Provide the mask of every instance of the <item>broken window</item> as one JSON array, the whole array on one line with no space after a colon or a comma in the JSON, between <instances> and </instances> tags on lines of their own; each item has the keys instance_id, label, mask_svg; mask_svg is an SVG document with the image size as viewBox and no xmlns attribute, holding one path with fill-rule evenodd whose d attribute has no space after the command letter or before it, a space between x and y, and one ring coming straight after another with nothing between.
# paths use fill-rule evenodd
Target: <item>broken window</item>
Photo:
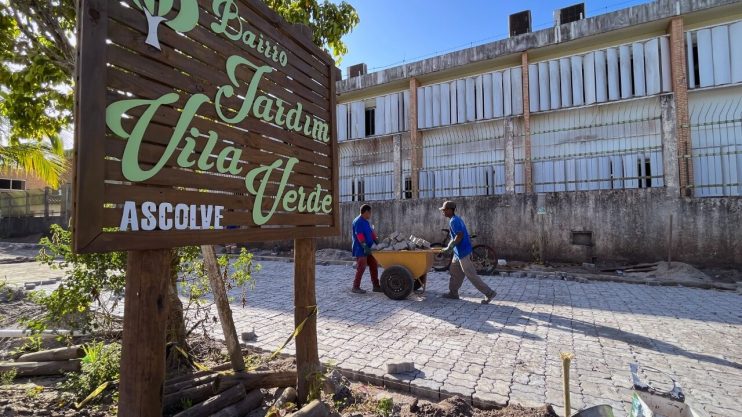
<instances>
[{"instance_id":1,"label":"broken window","mask_svg":"<svg viewBox=\"0 0 742 417\"><path fill-rule=\"evenodd\" d=\"M375 108L366 108L365 111L365 135L366 137L375 135Z\"/></svg>"}]
</instances>

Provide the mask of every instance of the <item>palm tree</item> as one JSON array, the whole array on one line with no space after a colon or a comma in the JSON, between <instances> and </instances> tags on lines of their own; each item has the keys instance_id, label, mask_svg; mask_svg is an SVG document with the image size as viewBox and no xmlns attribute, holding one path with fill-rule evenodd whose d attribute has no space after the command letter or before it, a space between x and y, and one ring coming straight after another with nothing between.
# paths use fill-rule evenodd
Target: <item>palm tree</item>
<instances>
[{"instance_id":1,"label":"palm tree","mask_svg":"<svg viewBox=\"0 0 742 417\"><path fill-rule=\"evenodd\" d=\"M67 164L61 139L57 137L51 138L44 142L32 141L27 142L13 141L8 141L8 125L4 120L0 120L0 171L18 170L36 176L53 188L58 188L60 178L67 168Z\"/></svg>"}]
</instances>

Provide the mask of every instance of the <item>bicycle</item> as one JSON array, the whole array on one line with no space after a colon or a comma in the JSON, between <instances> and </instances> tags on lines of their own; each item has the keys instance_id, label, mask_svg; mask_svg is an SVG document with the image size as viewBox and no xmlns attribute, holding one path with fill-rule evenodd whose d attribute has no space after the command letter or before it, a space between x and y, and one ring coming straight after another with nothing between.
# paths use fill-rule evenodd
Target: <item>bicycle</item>
<instances>
[{"instance_id":1,"label":"bicycle","mask_svg":"<svg viewBox=\"0 0 742 417\"><path fill-rule=\"evenodd\" d=\"M471 259L474 264L478 274L487 274L493 272L497 264L497 259L495 251L492 247L483 244L473 245ZM434 271L445 271L449 269L453 258L453 254L447 255L441 252L435 255L433 266ZM444 234L444 238L442 242L438 243L432 243L430 247L442 248L447 246L450 241L450 233L449 229L440 229ZM478 236L475 234L471 234L470 239L474 239Z\"/></svg>"}]
</instances>

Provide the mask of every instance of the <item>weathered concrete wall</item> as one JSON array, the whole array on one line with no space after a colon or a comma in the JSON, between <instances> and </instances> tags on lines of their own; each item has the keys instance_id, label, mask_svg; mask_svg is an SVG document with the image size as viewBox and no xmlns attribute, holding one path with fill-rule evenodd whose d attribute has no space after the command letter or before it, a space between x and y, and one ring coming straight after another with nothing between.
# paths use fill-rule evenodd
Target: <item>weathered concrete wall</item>
<instances>
[{"instance_id":1,"label":"weathered concrete wall","mask_svg":"<svg viewBox=\"0 0 742 417\"><path fill-rule=\"evenodd\" d=\"M22 237L40 233L49 233L52 224L63 224L62 216L50 216L48 217L9 217L0 219L0 238L7 238Z\"/></svg>"},{"instance_id":2,"label":"weathered concrete wall","mask_svg":"<svg viewBox=\"0 0 742 417\"><path fill-rule=\"evenodd\" d=\"M724 198L684 199L667 196L665 189L598 191L543 194L545 214L538 214L538 195L512 195L454 198L458 205L458 212L466 222L470 232L480 235L474 243L485 243L494 247L500 258L526 260L533 260L543 238L544 259L551 261L568 261L583 262L590 255L587 247L571 244L571 231L593 231L592 255L603 261L608 260L631 262L656 261L666 258L670 215L673 215L673 259L699 265L708 264L742 265L742 198ZM421 199L372 202L374 223L377 231L383 236L396 230L422 237L431 241L440 241L442 234L439 229L447 227L445 217L437 210L443 199ZM358 212L359 203L341 203L342 237L320 240L320 247L350 248L350 224Z\"/></svg>"}]
</instances>

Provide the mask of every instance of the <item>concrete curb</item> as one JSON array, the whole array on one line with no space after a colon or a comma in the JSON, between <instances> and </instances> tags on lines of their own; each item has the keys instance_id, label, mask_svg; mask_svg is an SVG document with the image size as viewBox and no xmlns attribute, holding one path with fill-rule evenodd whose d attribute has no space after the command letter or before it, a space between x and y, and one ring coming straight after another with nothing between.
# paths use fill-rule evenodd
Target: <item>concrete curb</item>
<instances>
[{"instance_id":1,"label":"concrete curb","mask_svg":"<svg viewBox=\"0 0 742 417\"><path fill-rule=\"evenodd\" d=\"M457 396L461 397L471 405L481 409L505 408L511 401L504 402L489 400L480 397L475 393L464 395L444 390L441 384L434 381L424 380L419 380L420 383L415 383L417 372L393 375L389 374L381 374L385 371L367 367L359 371L337 366L333 366L323 363L323 370L334 369L339 371L344 377L353 382L368 384L391 391L410 395L436 403L445 399ZM242 345L261 354L272 354L270 350L250 344L242 343ZM276 356L283 359L296 357L292 354L282 353Z\"/></svg>"}]
</instances>

